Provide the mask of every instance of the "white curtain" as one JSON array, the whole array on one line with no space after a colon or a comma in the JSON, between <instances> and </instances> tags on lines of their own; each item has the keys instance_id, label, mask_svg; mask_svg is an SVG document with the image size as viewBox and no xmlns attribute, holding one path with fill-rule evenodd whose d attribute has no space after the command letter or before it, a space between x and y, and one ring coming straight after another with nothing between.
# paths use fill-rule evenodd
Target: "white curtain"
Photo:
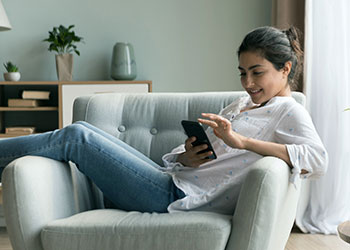
<instances>
[{"instance_id":1,"label":"white curtain","mask_svg":"<svg viewBox=\"0 0 350 250\"><path fill-rule=\"evenodd\" d=\"M306 0L305 39L305 91L307 98L307 106L322 140L329 154L329 166L326 175L320 179L310 182L310 194L307 208L298 226L305 231L313 233L335 234L340 223L350 219L350 111L342 111L350 105L350 0Z\"/></svg>"}]
</instances>

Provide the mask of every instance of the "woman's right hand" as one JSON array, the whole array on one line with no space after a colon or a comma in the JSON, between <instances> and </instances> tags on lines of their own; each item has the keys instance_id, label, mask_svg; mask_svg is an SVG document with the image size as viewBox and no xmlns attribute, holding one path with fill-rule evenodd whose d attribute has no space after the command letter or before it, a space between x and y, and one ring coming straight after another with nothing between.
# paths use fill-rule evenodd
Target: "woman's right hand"
<instances>
[{"instance_id":1,"label":"woman's right hand","mask_svg":"<svg viewBox=\"0 0 350 250\"><path fill-rule=\"evenodd\" d=\"M192 143L196 141L196 137L189 137L185 142L185 147L186 151L178 156L177 158L177 162L179 162L185 166L190 167L196 168L203 164L212 160L213 159L208 159L207 157L213 154L211 151L209 151L198 154L199 152L204 150L208 148L209 147L205 144L197 146L193 146Z\"/></svg>"}]
</instances>

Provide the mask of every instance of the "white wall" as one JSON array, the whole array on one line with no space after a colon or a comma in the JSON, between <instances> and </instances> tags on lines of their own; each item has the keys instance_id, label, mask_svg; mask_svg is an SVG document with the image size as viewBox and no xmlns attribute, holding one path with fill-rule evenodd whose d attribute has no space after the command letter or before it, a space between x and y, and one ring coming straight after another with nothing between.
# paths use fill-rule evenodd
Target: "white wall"
<instances>
[{"instance_id":1,"label":"white wall","mask_svg":"<svg viewBox=\"0 0 350 250\"><path fill-rule=\"evenodd\" d=\"M19 66L22 76L22 80L56 80L54 53L47 51L48 44L41 41L48 37L48 32L54 26L76 24L75 32L85 38L85 43L78 46L82 56L75 56L74 67L74 80L109 80L110 63L113 45L119 41L127 41L133 44L138 68L138 79L153 80L153 92L170 91L211 91L234 90L240 89L237 66L236 50L245 34L253 28L270 24L271 8L271 0L97 0L32 0L28 1L12 0L2 0L13 29L5 32L0 32L0 54L1 72L6 71L1 63L11 60Z\"/></svg>"}]
</instances>

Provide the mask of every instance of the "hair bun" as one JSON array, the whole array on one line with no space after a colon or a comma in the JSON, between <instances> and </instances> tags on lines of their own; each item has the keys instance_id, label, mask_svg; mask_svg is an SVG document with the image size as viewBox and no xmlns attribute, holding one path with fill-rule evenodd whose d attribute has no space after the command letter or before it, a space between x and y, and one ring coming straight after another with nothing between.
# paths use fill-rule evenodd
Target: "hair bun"
<instances>
[{"instance_id":1,"label":"hair bun","mask_svg":"<svg viewBox=\"0 0 350 250\"><path fill-rule=\"evenodd\" d=\"M293 26L290 27L290 28L283 31L283 33L285 33L290 42L291 46L293 50L296 54L299 60L301 60L303 56L303 51L301 47L300 40L300 38L302 35L301 31L297 28Z\"/></svg>"}]
</instances>

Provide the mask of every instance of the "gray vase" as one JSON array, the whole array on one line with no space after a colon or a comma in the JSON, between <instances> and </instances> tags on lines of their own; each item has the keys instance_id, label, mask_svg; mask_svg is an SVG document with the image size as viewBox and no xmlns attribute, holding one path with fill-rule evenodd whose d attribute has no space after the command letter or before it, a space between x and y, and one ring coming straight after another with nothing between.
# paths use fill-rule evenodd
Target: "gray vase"
<instances>
[{"instance_id":1,"label":"gray vase","mask_svg":"<svg viewBox=\"0 0 350 250\"><path fill-rule=\"evenodd\" d=\"M133 47L130 43L121 43L119 42L114 45L113 50L112 60L111 67L111 77L115 80L133 80L136 78L137 74L136 64Z\"/></svg>"}]
</instances>

